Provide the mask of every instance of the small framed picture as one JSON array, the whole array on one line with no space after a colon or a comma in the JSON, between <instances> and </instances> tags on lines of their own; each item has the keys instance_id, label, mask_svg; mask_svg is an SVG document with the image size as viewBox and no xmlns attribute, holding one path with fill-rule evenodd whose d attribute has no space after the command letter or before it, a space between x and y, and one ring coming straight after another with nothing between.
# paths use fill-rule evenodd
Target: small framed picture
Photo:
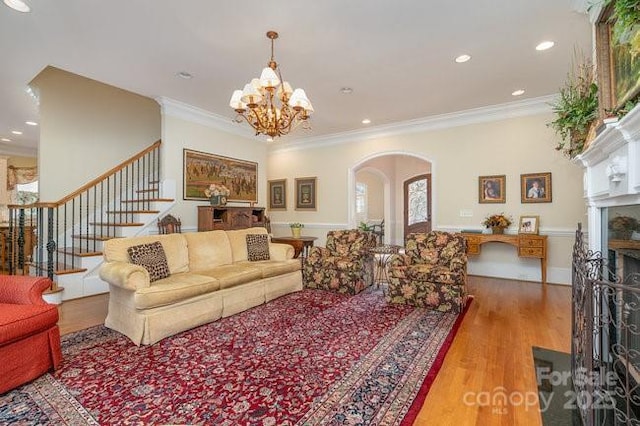
<instances>
[{"instance_id":1,"label":"small framed picture","mask_svg":"<svg viewBox=\"0 0 640 426\"><path fill-rule=\"evenodd\" d=\"M543 203L552 202L552 178L550 172L545 172L543 173L539 173L521 174L521 203Z\"/></svg>"},{"instance_id":2,"label":"small framed picture","mask_svg":"<svg viewBox=\"0 0 640 426\"><path fill-rule=\"evenodd\" d=\"M539 230L539 216L526 215L520 217L519 228L519 234L538 234Z\"/></svg>"},{"instance_id":3,"label":"small framed picture","mask_svg":"<svg viewBox=\"0 0 640 426\"><path fill-rule=\"evenodd\" d=\"M280 179L276 180L268 180L269 196L269 210L286 210L287 206L286 193L286 179Z\"/></svg>"},{"instance_id":4,"label":"small framed picture","mask_svg":"<svg viewBox=\"0 0 640 426\"><path fill-rule=\"evenodd\" d=\"M304 178L295 178L295 210L310 210L315 211L317 208L317 177L306 177Z\"/></svg>"},{"instance_id":5,"label":"small framed picture","mask_svg":"<svg viewBox=\"0 0 640 426\"><path fill-rule=\"evenodd\" d=\"M479 184L478 188L479 192L479 203L506 203L506 175L493 175L491 176L479 176Z\"/></svg>"}]
</instances>

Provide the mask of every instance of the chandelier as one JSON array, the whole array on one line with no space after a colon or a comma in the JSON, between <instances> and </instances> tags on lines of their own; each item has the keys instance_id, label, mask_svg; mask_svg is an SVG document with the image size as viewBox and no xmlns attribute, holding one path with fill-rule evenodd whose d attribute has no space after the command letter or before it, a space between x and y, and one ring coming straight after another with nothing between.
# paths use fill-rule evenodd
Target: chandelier
<instances>
[{"instance_id":1,"label":"chandelier","mask_svg":"<svg viewBox=\"0 0 640 426\"><path fill-rule=\"evenodd\" d=\"M257 135L262 134L267 135L272 138L287 134L299 125L306 129L310 129L309 119L314 110L304 90L300 88L293 90L289 82L283 80L279 67L274 58L274 40L279 37L276 31L269 31L266 35L271 41L271 58L267 65L262 72L260 78L255 78L245 85L243 90L234 90L229 104L238 114L234 120L239 123L244 119L252 126Z\"/></svg>"}]
</instances>

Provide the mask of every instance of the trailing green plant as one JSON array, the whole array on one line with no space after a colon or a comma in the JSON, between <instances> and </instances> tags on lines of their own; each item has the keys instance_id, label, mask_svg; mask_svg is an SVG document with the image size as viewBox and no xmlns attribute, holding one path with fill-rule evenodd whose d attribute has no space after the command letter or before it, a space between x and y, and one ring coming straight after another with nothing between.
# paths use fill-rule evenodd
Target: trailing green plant
<instances>
[{"instance_id":1,"label":"trailing green plant","mask_svg":"<svg viewBox=\"0 0 640 426\"><path fill-rule=\"evenodd\" d=\"M611 109L605 109L606 114L610 116L615 116L619 119L623 117L636 106L640 102L640 98L634 98L636 99L629 100L623 105L619 107Z\"/></svg>"},{"instance_id":2,"label":"trailing green plant","mask_svg":"<svg viewBox=\"0 0 640 426\"><path fill-rule=\"evenodd\" d=\"M561 139L555 149L561 151L570 158L581 152L584 148L590 127L598 116L598 89L595 79L594 65L587 59L583 57L579 62L574 59L572 70L568 73L564 86L559 89L559 97L551 106L557 118L547 125L555 130Z\"/></svg>"},{"instance_id":3,"label":"trailing green plant","mask_svg":"<svg viewBox=\"0 0 640 426\"><path fill-rule=\"evenodd\" d=\"M358 226L358 230L359 229L363 231L372 231L373 229L373 227L369 225L365 222L361 221Z\"/></svg>"}]
</instances>

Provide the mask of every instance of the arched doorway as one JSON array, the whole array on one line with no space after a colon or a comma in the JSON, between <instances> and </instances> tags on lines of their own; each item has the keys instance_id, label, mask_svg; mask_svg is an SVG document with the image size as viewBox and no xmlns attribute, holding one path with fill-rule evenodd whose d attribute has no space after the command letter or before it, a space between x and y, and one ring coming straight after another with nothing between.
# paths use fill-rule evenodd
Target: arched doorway
<instances>
[{"instance_id":1,"label":"arched doorway","mask_svg":"<svg viewBox=\"0 0 640 426\"><path fill-rule=\"evenodd\" d=\"M384 202L384 216L380 219L384 219L384 243L403 244L405 232L404 225L404 181L419 175L430 174L432 180L436 178L434 163L428 158L419 154L409 153L405 151L387 151L370 155L359 161L350 168L348 174L349 189L348 193L349 221L350 227L357 227L361 220L356 208L356 202L358 180L356 176L360 170L366 170L369 174L374 173L381 177L383 194L377 194L373 199L382 198ZM432 223L435 219L435 213L436 195L432 185L431 197L432 199L430 216Z\"/></svg>"}]
</instances>

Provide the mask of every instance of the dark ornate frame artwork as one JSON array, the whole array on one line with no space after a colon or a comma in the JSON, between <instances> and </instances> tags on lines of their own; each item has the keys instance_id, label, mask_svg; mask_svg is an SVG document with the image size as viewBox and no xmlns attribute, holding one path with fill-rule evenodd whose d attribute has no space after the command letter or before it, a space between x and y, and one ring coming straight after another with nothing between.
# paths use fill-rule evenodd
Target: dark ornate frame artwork
<instances>
[{"instance_id":1,"label":"dark ornate frame artwork","mask_svg":"<svg viewBox=\"0 0 640 426\"><path fill-rule=\"evenodd\" d=\"M183 200L208 200L204 192L213 183L225 185L230 190L230 194L226 199L231 202L240 202L257 203L258 199L258 163L229 157L192 150L184 148L183 153Z\"/></svg>"},{"instance_id":2,"label":"dark ornate frame artwork","mask_svg":"<svg viewBox=\"0 0 640 426\"><path fill-rule=\"evenodd\" d=\"M597 62L600 112L599 116L603 118L607 116L606 110L610 110L622 107L626 102L635 98L640 94L640 55L632 55L632 44L625 42L621 43L614 38L612 30L616 20L612 19L613 11L613 3L602 9L596 25L596 54ZM635 28L626 35L625 40L631 40L639 36L640 28Z\"/></svg>"},{"instance_id":3,"label":"dark ornate frame artwork","mask_svg":"<svg viewBox=\"0 0 640 426\"><path fill-rule=\"evenodd\" d=\"M521 174L520 180L521 182L521 203L543 203L552 202L552 178L550 172L539 173ZM535 181L539 185L535 188Z\"/></svg>"},{"instance_id":4,"label":"dark ornate frame artwork","mask_svg":"<svg viewBox=\"0 0 640 426\"><path fill-rule=\"evenodd\" d=\"M317 177L306 177L304 178L295 178L295 210L304 210L315 211L317 208Z\"/></svg>"},{"instance_id":5,"label":"dark ornate frame artwork","mask_svg":"<svg viewBox=\"0 0 640 426\"><path fill-rule=\"evenodd\" d=\"M268 206L269 210L287 210L287 197L286 193L287 185L287 179L279 179L277 180L268 180L269 196L269 204Z\"/></svg>"},{"instance_id":6,"label":"dark ornate frame artwork","mask_svg":"<svg viewBox=\"0 0 640 426\"><path fill-rule=\"evenodd\" d=\"M479 176L478 181L478 195L479 203L506 203L506 175L491 175L489 176Z\"/></svg>"}]
</instances>

